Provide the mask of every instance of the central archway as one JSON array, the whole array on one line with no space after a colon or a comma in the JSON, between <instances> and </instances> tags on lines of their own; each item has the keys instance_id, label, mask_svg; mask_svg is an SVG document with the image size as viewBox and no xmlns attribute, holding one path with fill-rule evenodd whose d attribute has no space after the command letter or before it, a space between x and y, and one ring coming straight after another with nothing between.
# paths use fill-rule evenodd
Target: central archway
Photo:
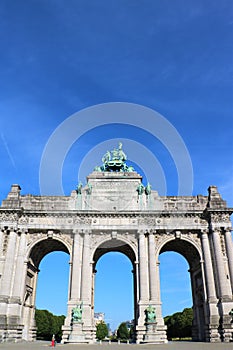
<instances>
[{"instance_id":1,"label":"central archway","mask_svg":"<svg viewBox=\"0 0 233 350\"><path fill-rule=\"evenodd\" d=\"M104 258L111 253L116 253L111 257L116 259L116 263L119 256L123 255L128 258L131 263L132 282L133 296L132 294L133 314L134 323L133 325L135 329L135 321L137 318L137 293L136 270L136 265L135 267L136 258L135 253L132 247L127 243L122 240L116 239L110 239L112 240L107 240L101 243L96 249L93 256L93 275L94 277L97 271L96 267L98 263L102 257ZM93 278L92 299L92 307L94 311L95 281L96 276ZM127 320L121 320L122 322ZM119 255L117 256L117 252Z\"/></svg>"},{"instance_id":2,"label":"central archway","mask_svg":"<svg viewBox=\"0 0 233 350\"><path fill-rule=\"evenodd\" d=\"M206 341L205 308L205 290L203 274L203 268L201 262L202 261L200 252L194 244L194 243L189 241L185 239L179 239L175 238L167 241L160 247L158 255L167 252L174 252L178 253L183 256L186 260L189 266L190 278L192 295L193 307L193 315L192 336L193 341Z\"/></svg>"}]
</instances>

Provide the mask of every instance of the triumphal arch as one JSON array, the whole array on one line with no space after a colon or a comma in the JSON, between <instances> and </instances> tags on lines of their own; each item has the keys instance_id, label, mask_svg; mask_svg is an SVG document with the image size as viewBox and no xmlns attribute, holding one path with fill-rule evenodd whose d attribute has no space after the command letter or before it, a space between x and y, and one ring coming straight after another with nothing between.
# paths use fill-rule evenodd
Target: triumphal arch
<instances>
[{"instance_id":1,"label":"triumphal arch","mask_svg":"<svg viewBox=\"0 0 233 350\"><path fill-rule=\"evenodd\" d=\"M1 341L35 340L36 334L36 327L34 318L36 286L40 262L46 254L55 251L64 251L70 255L70 269L68 302L66 319L63 328L63 343L91 343L95 341L94 304L94 284L96 263L101 256L108 252L116 251L124 253L131 260L134 279L134 302L135 342L140 343L167 343L166 329L162 315L162 308L160 295L159 254L166 251L174 251L183 255L188 261L191 280L193 303L193 340L212 342L229 342L233 340L233 253L230 216L233 211L221 197L216 186L210 186L207 195L187 196L160 196L149 184L143 185L142 178L132 167L127 165L126 156L120 143L119 147L104 155L102 165L96 167L87 178L87 183L78 185L69 196L53 196L21 195L19 185L12 185L11 189L0 208L0 333Z\"/></svg>"}]
</instances>

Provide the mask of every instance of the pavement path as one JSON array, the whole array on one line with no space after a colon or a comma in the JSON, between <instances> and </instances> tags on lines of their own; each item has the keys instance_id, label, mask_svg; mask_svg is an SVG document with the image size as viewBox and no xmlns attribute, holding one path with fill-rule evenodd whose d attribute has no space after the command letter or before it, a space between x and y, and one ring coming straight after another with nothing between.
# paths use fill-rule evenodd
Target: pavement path
<instances>
[{"instance_id":1,"label":"pavement path","mask_svg":"<svg viewBox=\"0 0 233 350\"><path fill-rule=\"evenodd\" d=\"M233 343L216 343L182 342L170 342L167 344L160 345L158 344L144 344L140 345L132 344L118 344L114 343L110 344L95 344L91 345L69 344L57 344L55 348L51 348L51 342L36 341L36 342L5 343L0 343L0 350L44 350L48 349L61 350L233 350Z\"/></svg>"}]
</instances>

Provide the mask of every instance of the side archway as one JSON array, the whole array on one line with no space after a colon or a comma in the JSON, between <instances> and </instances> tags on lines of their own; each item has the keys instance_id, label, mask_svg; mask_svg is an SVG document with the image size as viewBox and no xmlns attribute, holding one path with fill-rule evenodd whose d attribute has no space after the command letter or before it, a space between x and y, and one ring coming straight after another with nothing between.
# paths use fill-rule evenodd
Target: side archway
<instances>
[{"instance_id":1,"label":"side archway","mask_svg":"<svg viewBox=\"0 0 233 350\"><path fill-rule=\"evenodd\" d=\"M64 252L70 255L70 248L67 242L63 242L62 239L53 237L49 237L45 238L41 238L33 242L29 247L26 255L25 268L25 274L24 285L23 307L22 310L22 318L24 326L23 333L23 339L28 340L36 339L35 309L35 305L37 284L38 279L39 267L41 260L48 254L57 251ZM68 285L67 288L68 291Z\"/></svg>"},{"instance_id":2,"label":"side archway","mask_svg":"<svg viewBox=\"0 0 233 350\"><path fill-rule=\"evenodd\" d=\"M196 341L205 341L205 331L206 327L205 322L206 317L205 298L205 283L202 263L202 259L201 250L196 245L196 244L187 238L179 238L167 239L158 247L157 252L157 258L159 261L159 255L165 252L174 252L179 254L183 256L186 260L189 266L192 296L193 306L193 316L192 335L192 339Z\"/></svg>"}]
</instances>

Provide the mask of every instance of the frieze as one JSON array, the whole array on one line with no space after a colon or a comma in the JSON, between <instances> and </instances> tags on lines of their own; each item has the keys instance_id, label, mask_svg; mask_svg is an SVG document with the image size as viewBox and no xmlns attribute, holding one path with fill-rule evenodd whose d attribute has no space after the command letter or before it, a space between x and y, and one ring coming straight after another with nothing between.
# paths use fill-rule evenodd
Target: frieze
<instances>
[{"instance_id":1,"label":"frieze","mask_svg":"<svg viewBox=\"0 0 233 350\"><path fill-rule=\"evenodd\" d=\"M74 219L74 224L85 225L90 225L91 223L91 218L87 216L79 216L75 218Z\"/></svg>"},{"instance_id":2,"label":"frieze","mask_svg":"<svg viewBox=\"0 0 233 350\"><path fill-rule=\"evenodd\" d=\"M24 215L20 217L18 223L21 224L27 224L29 222L29 218L26 216Z\"/></svg>"},{"instance_id":3,"label":"frieze","mask_svg":"<svg viewBox=\"0 0 233 350\"><path fill-rule=\"evenodd\" d=\"M230 221L230 215L227 213L211 213L211 222L218 223L223 222L225 223Z\"/></svg>"},{"instance_id":4,"label":"frieze","mask_svg":"<svg viewBox=\"0 0 233 350\"><path fill-rule=\"evenodd\" d=\"M136 227L138 223L138 220L135 218L133 218L122 215L115 216L111 215L106 215L104 216L99 216L101 217L95 216L94 219L93 217L91 222L93 226L116 226L114 225L121 226L131 226Z\"/></svg>"},{"instance_id":5,"label":"frieze","mask_svg":"<svg viewBox=\"0 0 233 350\"><path fill-rule=\"evenodd\" d=\"M156 223L156 218L152 217L143 217L141 218L140 218L138 222L140 226L141 225L155 226L157 222Z\"/></svg>"},{"instance_id":6,"label":"frieze","mask_svg":"<svg viewBox=\"0 0 233 350\"><path fill-rule=\"evenodd\" d=\"M123 188L127 189L128 185L126 185L124 186L121 181L117 180L116 181L112 180L114 181L110 182L109 181L105 183L106 182L98 182L98 185L96 186L94 185L93 187L98 187L98 191L100 189L108 190L111 189L115 190L113 189L118 188L124 189ZM138 182L137 178L136 181L134 181L135 184L139 183ZM136 192L136 188L135 186L135 190Z\"/></svg>"},{"instance_id":7,"label":"frieze","mask_svg":"<svg viewBox=\"0 0 233 350\"><path fill-rule=\"evenodd\" d=\"M9 213L3 212L1 213L0 214L0 221L8 221L6 222L13 221L17 221L18 217L18 214L16 213Z\"/></svg>"},{"instance_id":8,"label":"frieze","mask_svg":"<svg viewBox=\"0 0 233 350\"><path fill-rule=\"evenodd\" d=\"M199 219L199 223L202 225L207 225L208 224L208 220L201 217Z\"/></svg>"}]
</instances>

